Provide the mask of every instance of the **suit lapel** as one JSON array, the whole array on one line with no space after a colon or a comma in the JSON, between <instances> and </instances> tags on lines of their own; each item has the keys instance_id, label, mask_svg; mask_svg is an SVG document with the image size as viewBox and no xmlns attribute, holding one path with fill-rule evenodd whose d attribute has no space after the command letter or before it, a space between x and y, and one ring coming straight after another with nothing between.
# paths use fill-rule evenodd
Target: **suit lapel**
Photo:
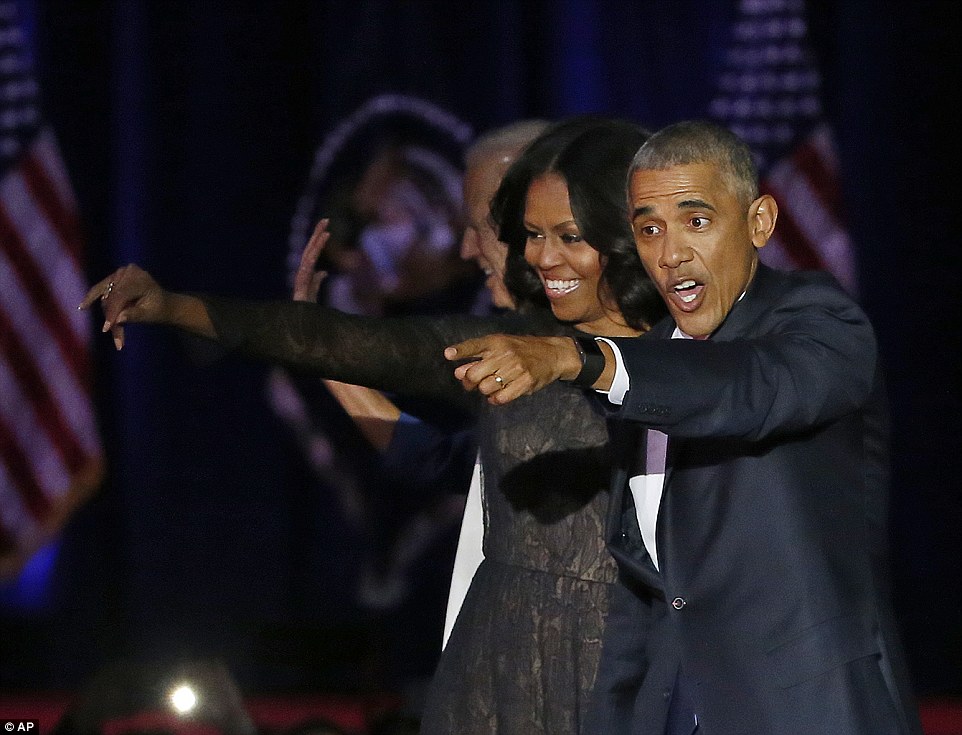
<instances>
[{"instance_id":1,"label":"suit lapel","mask_svg":"<svg viewBox=\"0 0 962 735\"><path fill-rule=\"evenodd\" d=\"M734 305L727 318L712 336L711 340L730 341L751 332L752 325L756 324L771 301L770 293L773 288L777 288L775 272L763 264L759 263L754 277L743 298ZM685 440L669 437L666 456L664 485L656 525L656 537L663 574L667 561L669 543L666 534L665 517L671 502L670 496L675 468L684 452ZM670 339L676 327L675 323L670 317L660 320L645 338ZM643 568L643 580L649 584L649 569L654 576L656 586L660 589L663 584L661 577L648 560L647 565L635 565L635 569ZM628 492L626 476L623 492ZM647 438L647 432L642 432L643 437Z\"/></svg>"}]
</instances>

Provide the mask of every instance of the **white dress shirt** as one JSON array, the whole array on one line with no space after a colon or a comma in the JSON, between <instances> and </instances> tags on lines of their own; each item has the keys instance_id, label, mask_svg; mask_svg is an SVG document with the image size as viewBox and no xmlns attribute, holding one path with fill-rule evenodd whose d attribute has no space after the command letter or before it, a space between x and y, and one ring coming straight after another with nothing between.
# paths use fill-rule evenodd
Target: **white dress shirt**
<instances>
[{"instance_id":1,"label":"white dress shirt","mask_svg":"<svg viewBox=\"0 0 962 735\"><path fill-rule=\"evenodd\" d=\"M647 450L645 474L629 477L628 485L634 500L637 521L645 547L656 569L660 570L655 533L657 518L664 487L668 438L663 432L653 429L647 429ZM609 391L598 391L607 394L607 398L613 405L621 405L630 386L630 379L621 354L614 342L603 338L595 338L608 344L613 350L617 368ZM676 327L672 335L672 339L692 339Z\"/></svg>"}]
</instances>

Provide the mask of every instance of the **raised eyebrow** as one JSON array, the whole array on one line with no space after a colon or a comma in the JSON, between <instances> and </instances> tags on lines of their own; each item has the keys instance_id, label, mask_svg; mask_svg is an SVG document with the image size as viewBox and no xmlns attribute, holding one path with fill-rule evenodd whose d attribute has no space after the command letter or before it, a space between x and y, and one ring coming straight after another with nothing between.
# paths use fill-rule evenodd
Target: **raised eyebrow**
<instances>
[{"instance_id":1,"label":"raised eyebrow","mask_svg":"<svg viewBox=\"0 0 962 735\"><path fill-rule=\"evenodd\" d=\"M704 200L698 199L688 199L681 201L676 205L678 209L705 209L713 212L717 212L716 208ZM631 217L632 222L640 216L646 216L652 214L654 210L652 206L646 205L642 205L632 210Z\"/></svg>"},{"instance_id":2,"label":"raised eyebrow","mask_svg":"<svg viewBox=\"0 0 962 735\"><path fill-rule=\"evenodd\" d=\"M677 204L677 209L706 209L713 212L717 211L713 206L701 199L690 199L688 200L683 200Z\"/></svg>"}]
</instances>

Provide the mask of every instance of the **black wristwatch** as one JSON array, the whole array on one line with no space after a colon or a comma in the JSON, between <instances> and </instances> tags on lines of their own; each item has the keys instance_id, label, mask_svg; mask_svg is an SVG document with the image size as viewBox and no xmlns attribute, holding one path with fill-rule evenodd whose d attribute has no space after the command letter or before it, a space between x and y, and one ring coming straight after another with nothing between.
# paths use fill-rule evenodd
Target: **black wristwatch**
<instances>
[{"instance_id":1,"label":"black wristwatch","mask_svg":"<svg viewBox=\"0 0 962 735\"><path fill-rule=\"evenodd\" d=\"M572 336L571 338L579 352L581 363L581 369L577 376L569 382L577 387L589 388L596 382L603 372L605 367L605 357L597 341L590 337Z\"/></svg>"}]
</instances>

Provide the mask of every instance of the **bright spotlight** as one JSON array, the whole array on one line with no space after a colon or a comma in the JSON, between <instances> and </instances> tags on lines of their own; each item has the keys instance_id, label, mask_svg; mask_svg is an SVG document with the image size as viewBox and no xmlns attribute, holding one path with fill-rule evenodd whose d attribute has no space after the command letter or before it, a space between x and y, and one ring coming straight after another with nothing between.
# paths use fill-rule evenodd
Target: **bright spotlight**
<instances>
[{"instance_id":1,"label":"bright spotlight","mask_svg":"<svg viewBox=\"0 0 962 735\"><path fill-rule=\"evenodd\" d=\"M197 704L197 697L193 688L187 684L176 686L171 692L169 698L172 706L179 714L186 714L193 710Z\"/></svg>"}]
</instances>

